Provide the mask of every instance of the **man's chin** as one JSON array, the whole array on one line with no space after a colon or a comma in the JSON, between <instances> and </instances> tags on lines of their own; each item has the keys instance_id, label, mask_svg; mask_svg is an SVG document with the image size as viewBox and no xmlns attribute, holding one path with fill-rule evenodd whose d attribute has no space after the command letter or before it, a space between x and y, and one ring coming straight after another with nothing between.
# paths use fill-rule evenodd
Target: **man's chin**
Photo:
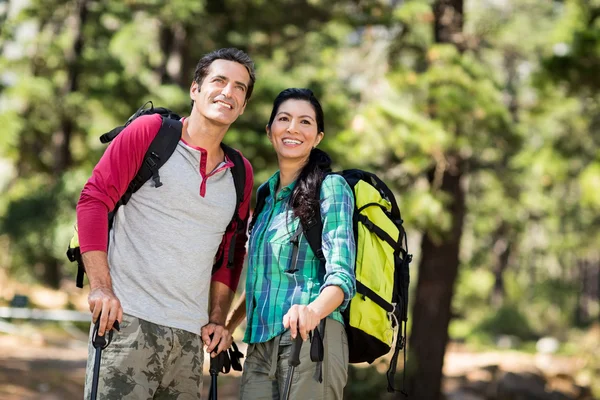
<instances>
[{"instance_id":1,"label":"man's chin","mask_svg":"<svg viewBox=\"0 0 600 400\"><path fill-rule=\"evenodd\" d=\"M211 115L207 116L207 118L213 125L227 126L231 125L238 118L232 118L232 116L227 116L220 114L222 115Z\"/></svg>"}]
</instances>

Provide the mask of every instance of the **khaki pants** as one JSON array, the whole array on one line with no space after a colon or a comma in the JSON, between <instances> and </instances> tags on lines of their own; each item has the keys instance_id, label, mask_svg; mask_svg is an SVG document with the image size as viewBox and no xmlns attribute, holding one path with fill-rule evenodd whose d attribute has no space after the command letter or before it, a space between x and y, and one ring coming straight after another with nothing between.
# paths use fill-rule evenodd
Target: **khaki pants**
<instances>
[{"instance_id":1,"label":"khaki pants","mask_svg":"<svg viewBox=\"0 0 600 400\"><path fill-rule=\"evenodd\" d=\"M343 390L346 384L348 369L348 343L346 334L342 324L329 318L327 321L324 342L325 355L322 364L322 384L318 380L318 374L317 363L310 361L310 341L304 342L300 354L300 365L295 369L290 392L290 399L307 400L325 399L330 400L343 399ZM278 337L267 342L249 345L243 371L240 393L241 399L248 400L278 399L282 396L288 371L288 359L290 355L292 342L289 330Z\"/></svg>"},{"instance_id":2,"label":"khaki pants","mask_svg":"<svg viewBox=\"0 0 600 400\"><path fill-rule=\"evenodd\" d=\"M202 384L202 373L204 353L201 337L186 331L158 325L124 314L120 332L114 332L112 342L102 353L97 399L116 399L131 400L164 399L195 400L200 399ZM95 350L90 343L86 373L85 398L90 400Z\"/></svg>"}]
</instances>

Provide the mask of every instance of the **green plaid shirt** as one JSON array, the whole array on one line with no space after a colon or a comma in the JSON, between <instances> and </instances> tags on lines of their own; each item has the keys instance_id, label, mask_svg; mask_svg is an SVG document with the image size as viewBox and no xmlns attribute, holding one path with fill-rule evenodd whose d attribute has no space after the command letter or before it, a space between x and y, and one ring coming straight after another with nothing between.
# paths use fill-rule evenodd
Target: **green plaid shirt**
<instances>
[{"instance_id":1,"label":"green plaid shirt","mask_svg":"<svg viewBox=\"0 0 600 400\"><path fill-rule=\"evenodd\" d=\"M341 176L331 175L324 179L321 189L321 215L323 222L322 249L326 261L325 268L321 267L319 261L312 251L304 235L300 235L296 272L290 274L293 245L290 241L298 228L299 219L294 217L288 201L296 182L284 188L274 197L279 181L278 171L265 183L269 185L270 193L261 212L258 216L250 238L246 287L247 309L247 325L244 341L248 343L266 342L284 332L283 317L294 304L306 305L314 301L325 287L333 285L340 287L344 293L344 300L341 306L329 316L343 323L342 313L355 293L355 280L354 269L356 249L352 226L352 218L354 206L354 197L349 186Z\"/></svg>"}]
</instances>

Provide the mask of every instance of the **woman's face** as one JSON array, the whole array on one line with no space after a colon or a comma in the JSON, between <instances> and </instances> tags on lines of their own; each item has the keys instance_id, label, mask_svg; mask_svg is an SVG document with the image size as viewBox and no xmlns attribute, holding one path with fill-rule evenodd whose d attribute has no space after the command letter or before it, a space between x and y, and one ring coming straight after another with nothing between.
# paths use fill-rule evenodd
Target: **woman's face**
<instances>
[{"instance_id":1,"label":"woman's face","mask_svg":"<svg viewBox=\"0 0 600 400\"><path fill-rule=\"evenodd\" d=\"M324 133L318 131L315 111L310 103L304 100L289 99L281 104L273 121L270 128L267 125L267 134L277 154L279 159L300 160L307 159L313 147L316 147L323 137Z\"/></svg>"}]
</instances>

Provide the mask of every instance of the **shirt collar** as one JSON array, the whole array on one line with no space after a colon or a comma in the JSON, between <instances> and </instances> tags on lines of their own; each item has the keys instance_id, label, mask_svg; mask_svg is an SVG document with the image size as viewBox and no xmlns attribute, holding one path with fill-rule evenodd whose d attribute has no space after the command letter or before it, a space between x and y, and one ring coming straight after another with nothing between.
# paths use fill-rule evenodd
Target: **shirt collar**
<instances>
[{"instance_id":1,"label":"shirt collar","mask_svg":"<svg viewBox=\"0 0 600 400\"><path fill-rule=\"evenodd\" d=\"M269 178L268 183L270 192L273 196L275 198L274 194L277 193L276 200L280 200L286 198L290 196L296 184L296 181L294 181L285 187L284 186L278 194L277 190L279 183L280 171L277 171Z\"/></svg>"}]
</instances>

